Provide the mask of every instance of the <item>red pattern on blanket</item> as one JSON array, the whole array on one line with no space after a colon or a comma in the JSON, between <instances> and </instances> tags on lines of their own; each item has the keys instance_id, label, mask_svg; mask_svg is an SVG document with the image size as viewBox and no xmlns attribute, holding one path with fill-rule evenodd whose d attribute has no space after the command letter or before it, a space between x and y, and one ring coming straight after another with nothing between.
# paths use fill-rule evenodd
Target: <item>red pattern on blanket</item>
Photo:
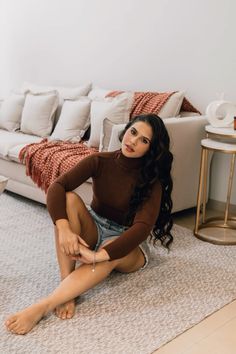
<instances>
[{"instance_id":1,"label":"red pattern on blanket","mask_svg":"<svg viewBox=\"0 0 236 354\"><path fill-rule=\"evenodd\" d=\"M167 101L175 92L167 92L163 93L153 92L134 92L134 98L131 110L130 117L131 119L137 115L143 114L154 113L158 114L163 106ZM200 114L200 112L184 97L180 110L181 111L195 112ZM105 97L115 97L125 91L110 91Z\"/></svg>"},{"instance_id":2,"label":"red pattern on blanket","mask_svg":"<svg viewBox=\"0 0 236 354\"><path fill-rule=\"evenodd\" d=\"M89 148L83 143L76 143L57 141L49 141L45 139L40 142L27 145L20 151L19 156L20 161L26 164L26 175L31 177L34 182L42 189L46 192L51 184L57 177L66 172L74 166L85 157L99 151L94 148Z\"/></svg>"}]
</instances>

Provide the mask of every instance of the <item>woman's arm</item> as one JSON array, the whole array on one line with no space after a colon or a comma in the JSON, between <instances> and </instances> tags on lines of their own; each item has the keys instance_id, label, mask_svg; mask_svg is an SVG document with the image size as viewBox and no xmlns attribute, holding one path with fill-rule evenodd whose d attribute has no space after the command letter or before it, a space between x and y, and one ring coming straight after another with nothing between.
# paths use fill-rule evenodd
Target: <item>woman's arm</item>
<instances>
[{"instance_id":1,"label":"woman's arm","mask_svg":"<svg viewBox=\"0 0 236 354\"><path fill-rule=\"evenodd\" d=\"M66 212L66 192L74 190L76 188L86 181L89 177L95 177L98 172L99 164L99 156L95 153L87 157L82 160L73 168L55 180L49 188L47 194L47 207L54 224L60 219L64 219L69 220Z\"/></svg>"}]
</instances>

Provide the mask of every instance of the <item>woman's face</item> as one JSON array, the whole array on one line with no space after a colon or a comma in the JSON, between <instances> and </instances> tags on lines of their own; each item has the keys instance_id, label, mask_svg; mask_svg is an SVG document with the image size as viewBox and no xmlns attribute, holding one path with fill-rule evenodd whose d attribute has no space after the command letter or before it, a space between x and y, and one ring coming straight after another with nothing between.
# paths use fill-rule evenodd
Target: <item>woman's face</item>
<instances>
[{"instance_id":1,"label":"woman's face","mask_svg":"<svg viewBox=\"0 0 236 354\"><path fill-rule=\"evenodd\" d=\"M122 142L121 149L123 154L127 157L136 158L144 156L149 149L152 138L152 134L153 135L151 126L147 123L145 122L139 121L135 123L126 131L122 140Z\"/></svg>"}]
</instances>

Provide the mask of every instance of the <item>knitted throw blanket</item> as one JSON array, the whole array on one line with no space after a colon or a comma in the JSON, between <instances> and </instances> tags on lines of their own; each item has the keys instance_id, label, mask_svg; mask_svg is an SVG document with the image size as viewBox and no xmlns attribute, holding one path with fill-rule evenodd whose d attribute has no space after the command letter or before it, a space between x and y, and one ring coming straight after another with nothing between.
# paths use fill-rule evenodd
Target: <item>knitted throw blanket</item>
<instances>
[{"instance_id":1,"label":"knitted throw blanket","mask_svg":"<svg viewBox=\"0 0 236 354\"><path fill-rule=\"evenodd\" d=\"M150 92L134 92L134 98L131 110L130 117L131 119L137 115L143 114L154 113L158 114L163 106L167 101L175 92L166 93ZM195 112L200 114L200 112L184 97L181 107L180 111ZM124 92L125 91L110 91L105 97L114 97Z\"/></svg>"},{"instance_id":2,"label":"knitted throw blanket","mask_svg":"<svg viewBox=\"0 0 236 354\"><path fill-rule=\"evenodd\" d=\"M45 139L40 142L27 145L20 151L19 156L20 161L26 165L26 175L30 176L33 181L46 193L50 185L56 178L70 169L85 157L98 151L97 149L88 147L82 143L74 143L58 141L49 141Z\"/></svg>"}]
</instances>

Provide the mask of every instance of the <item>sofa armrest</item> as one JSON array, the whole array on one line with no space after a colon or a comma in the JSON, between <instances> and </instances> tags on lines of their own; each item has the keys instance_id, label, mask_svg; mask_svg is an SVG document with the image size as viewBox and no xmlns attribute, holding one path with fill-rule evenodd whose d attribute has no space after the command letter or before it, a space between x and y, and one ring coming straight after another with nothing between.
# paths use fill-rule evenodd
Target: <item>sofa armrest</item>
<instances>
[{"instance_id":1,"label":"sofa armrest","mask_svg":"<svg viewBox=\"0 0 236 354\"><path fill-rule=\"evenodd\" d=\"M171 118L164 121L170 137L170 148L174 157L172 170L173 186L172 198L173 200L173 212L189 208L196 206L198 188L201 151L201 141L205 136L205 126L208 122L205 116L193 116L195 117Z\"/></svg>"}]
</instances>

